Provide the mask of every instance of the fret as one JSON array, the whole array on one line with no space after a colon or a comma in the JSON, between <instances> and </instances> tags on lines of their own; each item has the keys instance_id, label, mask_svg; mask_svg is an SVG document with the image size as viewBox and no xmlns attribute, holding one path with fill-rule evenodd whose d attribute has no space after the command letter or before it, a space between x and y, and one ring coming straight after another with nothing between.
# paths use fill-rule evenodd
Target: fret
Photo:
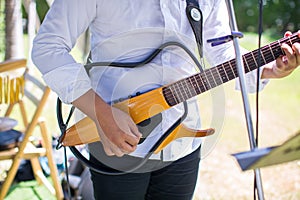
<instances>
[{"instance_id":1,"label":"fret","mask_svg":"<svg viewBox=\"0 0 300 200\"><path fill-rule=\"evenodd\" d=\"M259 50L261 51L257 51L259 55L260 52L261 58L262 58L264 62L263 65L267 63L267 62L265 58L263 53L263 49ZM267 57L267 56L266 55L266 57Z\"/></svg>"},{"instance_id":2,"label":"fret","mask_svg":"<svg viewBox=\"0 0 300 200\"><path fill-rule=\"evenodd\" d=\"M181 96L181 91L178 90L178 83L177 83L170 85L170 90L171 90L173 95L174 95L178 102L182 102L184 99L182 95Z\"/></svg>"},{"instance_id":3,"label":"fret","mask_svg":"<svg viewBox=\"0 0 300 200\"><path fill-rule=\"evenodd\" d=\"M253 70L256 69L257 65L255 65L255 63L253 59L252 52L250 52L245 55L245 59L247 60L248 65L250 69L251 72Z\"/></svg>"},{"instance_id":4,"label":"fret","mask_svg":"<svg viewBox=\"0 0 300 200\"><path fill-rule=\"evenodd\" d=\"M222 64L222 69L226 77L226 80L228 81L231 79L228 77L228 73L226 71L226 66L225 68L224 64ZM225 79L224 74L222 77L223 79L223 84L225 81L224 82ZM221 74L222 74L222 73L221 72Z\"/></svg>"},{"instance_id":5,"label":"fret","mask_svg":"<svg viewBox=\"0 0 300 200\"><path fill-rule=\"evenodd\" d=\"M188 87L190 91L191 96L189 97L192 97L198 94L191 79L192 78L187 78L186 80Z\"/></svg>"},{"instance_id":6,"label":"fret","mask_svg":"<svg viewBox=\"0 0 300 200\"><path fill-rule=\"evenodd\" d=\"M183 87L184 94L186 95L186 99L187 99L193 96L193 94L191 90L192 88L190 84L189 84L187 79L183 79L185 80L181 81L181 84Z\"/></svg>"},{"instance_id":7,"label":"fret","mask_svg":"<svg viewBox=\"0 0 300 200\"><path fill-rule=\"evenodd\" d=\"M180 103L178 99L176 97L172 91L171 87L170 86L168 87L164 87L163 90L163 94L168 104L172 106L177 104Z\"/></svg>"},{"instance_id":8,"label":"fret","mask_svg":"<svg viewBox=\"0 0 300 200\"><path fill-rule=\"evenodd\" d=\"M270 51L273 58L274 61L276 58L274 54L273 55L273 51L270 45L268 45L269 51Z\"/></svg>"},{"instance_id":9,"label":"fret","mask_svg":"<svg viewBox=\"0 0 300 200\"><path fill-rule=\"evenodd\" d=\"M254 52L258 51L256 50L254 51L252 51L251 54L252 57L255 65L255 68L254 69L258 68L258 63L257 65L256 59L253 53Z\"/></svg>"},{"instance_id":10,"label":"fret","mask_svg":"<svg viewBox=\"0 0 300 200\"><path fill-rule=\"evenodd\" d=\"M189 88L191 96L189 97L192 97L200 93L199 91L197 94L196 88L198 87L194 85L196 84L193 83L191 78L187 78L186 80L187 84L188 89Z\"/></svg>"},{"instance_id":11,"label":"fret","mask_svg":"<svg viewBox=\"0 0 300 200\"><path fill-rule=\"evenodd\" d=\"M198 83L200 84L201 90L203 92L208 90L207 86L205 85L202 79L201 75L202 73L198 74L197 74L196 78Z\"/></svg>"},{"instance_id":12,"label":"fret","mask_svg":"<svg viewBox=\"0 0 300 200\"><path fill-rule=\"evenodd\" d=\"M242 56L243 62L245 67L246 65L247 69L245 69L245 72L250 72L251 70L249 66L248 62L245 57L246 56Z\"/></svg>"},{"instance_id":13,"label":"fret","mask_svg":"<svg viewBox=\"0 0 300 200\"><path fill-rule=\"evenodd\" d=\"M237 74L235 70L236 69L235 64L234 65L232 61L230 61L228 62L231 69L233 73L232 76L233 74L233 78L237 77ZM234 62L235 62L235 61L234 60Z\"/></svg>"},{"instance_id":14,"label":"fret","mask_svg":"<svg viewBox=\"0 0 300 200\"><path fill-rule=\"evenodd\" d=\"M191 77L191 79L192 77L194 81L192 81L195 89L195 92L198 94L202 93L202 90L198 83L196 76L195 75ZM205 91L204 88L203 91Z\"/></svg>"},{"instance_id":15,"label":"fret","mask_svg":"<svg viewBox=\"0 0 300 200\"><path fill-rule=\"evenodd\" d=\"M208 90L204 84L204 81L203 83L202 79L200 75L202 74L196 74L198 75L194 77L196 78L198 85L201 87L199 87L202 92L203 92Z\"/></svg>"},{"instance_id":16,"label":"fret","mask_svg":"<svg viewBox=\"0 0 300 200\"><path fill-rule=\"evenodd\" d=\"M277 50L275 52L276 58L281 55L284 55L285 54L281 48L281 44L279 40L277 41L278 43L278 48L274 49Z\"/></svg>"},{"instance_id":17,"label":"fret","mask_svg":"<svg viewBox=\"0 0 300 200\"><path fill-rule=\"evenodd\" d=\"M233 68L234 74L234 78L238 77L238 73L236 65L236 60L231 60L230 62Z\"/></svg>"},{"instance_id":18,"label":"fret","mask_svg":"<svg viewBox=\"0 0 300 200\"><path fill-rule=\"evenodd\" d=\"M180 83L179 87L182 92L182 94L184 98L184 99L188 99L190 97L190 93L186 85L186 83L185 79L179 82Z\"/></svg>"},{"instance_id":19,"label":"fret","mask_svg":"<svg viewBox=\"0 0 300 200\"><path fill-rule=\"evenodd\" d=\"M219 73L220 74L222 78L222 82L224 83L230 80L228 77L228 76L224 67L224 64L223 64L218 67Z\"/></svg>"},{"instance_id":20,"label":"fret","mask_svg":"<svg viewBox=\"0 0 300 200\"><path fill-rule=\"evenodd\" d=\"M163 94L168 104L171 106L175 105L188 99L211 89L221 84L238 77L238 75L235 60L233 59L229 61L194 75L182 80L178 81L167 86L163 87ZM274 42L261 48L259 53L259 49L253 51L241 56L244 64L245 72L248 72L258 68L257 60L260 52L261 54L261 65L268 63L276 59L281 55L285 55L284 51L280 48L282 43L289 43L291 44L300 41L300 39L296 33L289 38L285 38Z\"/></svg>"},{"instance_id":21,"label":"fret","mask_svg":"<svg viewBox=\"0 0 300 200\"><path fill-rule=\"evenodd\" d=\"M288 40L290 44L291 45L294 43L291 41L291 37L288 37Z\"/></svg>"},{"instance_id":22,"label":"fret","mask_svg":"<svg viewBox=\"0 0 300 200\"><path fill-rule=\"evenodd\" d=\"M179 84L179 90L180 92L183 91L181 94L182 94L183 99L187 99L188 98L188 94L187 93L186 88L183 83L186 81L184 80L178 82Z\"/></svg>"},{"instance_id":23,"label":"fret","mask_svg":"<svg viewBox=\"0 0 300 200\"><path fill-rule=\"evenodd\" d=\"M175 90L170 87L171 88L169 88L171 92L173 97L174 97L175 101L179 103L180 102L181 102L177 95L177 93L173 93L177 90ZM174 88L174 85L173 86Z\"/></svg>"},{"instance_id":24,"label":"fret","mask_svg":"<svg viewBox=\"0 0 300 200\"><path fill-rule=\"evenodd\" d=\"M209 70L213 79L214 84L215 82L215 87L219 85L216 80L216 78L217 78L213 72L213 69L215 68L212 68Z\"/></svg>"},{"instance_id":25,"label":"fret","mask_svg":"<svg viewBox=\"0 0 300 200\"><path fill-rule=\"evenodd\" d=\"M212 88L216 87L217 85L215 81L212 72L211 74L211 69L209 69L204 72L206 72L206 76L211 87Z\"/></svg>"},{"instance_id":26,"label":"fret","mask_svg":"<svg viewBox=\"0 0 300 200\"><path fill-rule=\"evenodd\" d=\"M254 57L254 61L255 65L253 69L259 68L258 67L263 65L267 63L264 59L263 54L263 53L261 50L260 62L258 65L259 57L259 51L258 49L254 51L253 50L252 56Z\"/></svg>"},{"instance_id":27,"label":"fret","mask_svg":"<svg viewBox=\"0 0 300 200\"><path fill-rule=\"evenodd\" d=\"M208 88L210 89L214 87L212 86L213 84L211 80L210 73L209 74L209 69L208 69L206 70L205 70L202 77L204 78L204 81L207 85L208 83Z\"/></svg>"},{"instance_id":28,"label":"fret","mask_svg":"<svg viewBox=\"0 0 300 200\"><path fill-rule=\"evenodd\" d=\"M183 101L189 98L189 96L186 90L186 88L184 84L185 80L181 80L183 81L179 81L177 85L178 87L178 89L182 97L182 101Z\"/></svg>"},{"instance_id":29,"label":"fret","mask_svg":"<svg viewBox=\"0 0 300 200\"><path fill-rule=\"evenodd\" d=\"M225 72L226 75L228 80L229 80L233 79L230 77L233 77L233 72L230 67L229 62L227 62L223 64Z\"/></svg>"},{"instance_id":30,"label":"fret","mask_svg":"<svg viewBox=\"0 0 300 200\"><path fill-rule=\"evenodd\" d=\"M223 81L220 75L217 67L215 67L211 69L213 73L212 73L215 78L217 85L219 85L223 84Z\"/></svg>"},{"instance_id":31,"label":"fret","mask_svg":"<svg viewBox=\"0 0 300 200\"><path fill-rule=\"evenodd\" d=\"M176 93L177 94L179 99L180 99L180 102L183 102L186 98L185 99L186 95L184 95L184 93L185 91L180 88L180 85L181 81L179 82L177 82L174 86Z\"/></svg>"},{"instance_id":32,"label":"fret","mask_svg":"<svg viewBox=\"0 0 300 200\"><path fill-rule=\"evenodd\" d=\"M274 60L275 60L274 56L272 52L272 50L271 52L268 46L264 47L262 49L262 55L263 53L265 60L264 58L265 63L263 64L266 64Z\"/></svg>"},{"instance_id":33,"label":"fret","mask_svg":"<svg viewBox=\"0 0 300 200\"><path fill-rule=\"evenodd\" d=\"M205 72L201 74L200 73L200 77L202 82L206 89L207 90L211 89L212 88L208 80Z\"/></svg>"}]
</instances>

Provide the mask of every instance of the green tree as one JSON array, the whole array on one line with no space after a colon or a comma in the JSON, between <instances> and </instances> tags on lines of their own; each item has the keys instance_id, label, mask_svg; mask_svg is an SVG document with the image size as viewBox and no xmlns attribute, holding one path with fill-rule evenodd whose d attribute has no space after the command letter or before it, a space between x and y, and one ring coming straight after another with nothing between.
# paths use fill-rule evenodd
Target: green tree
<instances>
[{"instance_id":1,"label":"green tree","mask_svg":"<svg viewBox=\"0 0 300 200\"><path fill-rule=\"evenodd\" d=\"M271 35L274 35L278 37L281 37L283 33L287 30L294 32L300 29L300 20L299 22L300 14L300 0L265 0L263 8L263 30ZM250 32L257 32L258 28L259 10L259 1L249 1L239 0L234 2L234 8L236 12L236 17L239 28L241 31Z\"/></svg>"},{"instance_id":2,"label":"green tree","mask_svg":"<svg viewBox=\"0 0 300 200\"><path fill-rule=\"evenodd\" d=\"M0 61L8 59L15 58L24 57L23 38L23 30L26 35L26 27L28 20L28 7L23 5L30 1L36 1L36 8L38 16L39 22L43 20L49 8L48 2L50 3L54 0L23 0L23 4L21 0L0 0Z\"/></svg>"},{"instance_id":3,"label":"green tree","mask_svg":"<svg viewBox=\"0 0 300 200\"><path fill-rule=\"evenodd\" d=\"M4 0L0 0L0 60L1 62L4 58L5 46L5 21L4 8L5 2Z\"/></svg>"},{"instance_id":4,"label":"green tree","mask_svg":"<svg viewBox=\"0 0 300 200\"><path fill-rule=\"evenodd\" d=\"M5 60L9 59L20 58L24 58L23 37L22 19L21 4L21 0L5 0L5 53Z\"/></svg>"}]
</instances>

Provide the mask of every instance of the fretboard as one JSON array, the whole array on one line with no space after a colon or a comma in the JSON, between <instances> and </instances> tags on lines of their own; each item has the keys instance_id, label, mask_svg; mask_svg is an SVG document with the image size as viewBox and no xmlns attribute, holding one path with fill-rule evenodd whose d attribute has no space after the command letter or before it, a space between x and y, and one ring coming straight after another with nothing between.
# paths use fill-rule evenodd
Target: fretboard
<instances>
[{"instance_id":1,"label":"fretboard","mask_svg":"<svg viewBox=\"0 0 300 200\"><path fill-rule=\"evenodd\" d=\"M199 73L178 81L168 85L163 88L163 94L167 103L171 106L173 106L184 101L209 90L238 77L235 58L229 61L214 67L207 69L203 72ZM264 65L274 60L285 53L281 49L281 44L286 43L290 45L296 42L300 42L300 39L296 33L291 36L286 38L283 38L268 45L264 46L259 49L255 50L243 55L242 58L244 66L245 74L256 69L260 66ZM258 63L259 58L260 56L260 63Z\"/></svg>"}]
</instances>

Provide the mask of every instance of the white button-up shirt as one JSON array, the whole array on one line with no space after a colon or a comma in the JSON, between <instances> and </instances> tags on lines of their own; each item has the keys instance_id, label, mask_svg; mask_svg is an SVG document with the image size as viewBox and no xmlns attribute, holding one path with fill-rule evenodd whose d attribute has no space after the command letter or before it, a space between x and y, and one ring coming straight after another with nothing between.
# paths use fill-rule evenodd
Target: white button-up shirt
<instances>
[{"instance_id":1,"label":"white button-up shirt","mask_svg":"<svg viewBox=\"0 0 300 200\"><path fill-rule=\"evenodd\" d=\"M179 47L172 46L165 49L149 64L133 69L109 67L93 67L89 77L86 73L82 63L77 63L69 53L74 46L78 37L89 27L91 35L91 50L93 62L140 62L148 56L163 43L170 41L180 42L196 54L196 47L195 37L186 15L186 0L162 0L158 1L150 0L145 1L135 0L55 0L50 9L34 41L32 56L34 63L42 73L45 81L52 90L56 92L63 102L70 103L92 88L106 101L109 102L132 95L138 92L143 92L178 80L196 73L195 65L188 55ZM232 58L234 54L232 43L228 43L214 47L207 43L208 39L229 35L230 31L225 0L198 1L203 15L203 50L205 59L210 65L215 66ZM165 149L165 160L173 160L186 155L196 149L202 141L194 138L183 138L175 141ZM162 114L165 118L152 135L156 135L170 126L182 111L182 105L178 105L173 109L169 109ZM195 99L190 99L189 104L189 110L192 114L187 118L186 122L192 128L200 128L200 122L199 113ZM255 91L256 72L247 74L248 91ZM143 156L152 145L143 142L132 155ZM159 158L159 154L152 157Z\"/></svg>"}]
</instances>

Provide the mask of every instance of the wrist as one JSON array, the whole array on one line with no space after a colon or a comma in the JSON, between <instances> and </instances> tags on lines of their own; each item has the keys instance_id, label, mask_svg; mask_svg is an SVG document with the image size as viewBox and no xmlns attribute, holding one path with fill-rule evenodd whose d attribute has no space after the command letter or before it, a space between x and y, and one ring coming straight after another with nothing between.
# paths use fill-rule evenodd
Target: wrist
<instances>
[{"instance_id":1,"label":"wrist","mask_svg":"<svg viewBox=\"0 0 300 200\"><path fill-rule=\"evenodd\" d=\"M274 65L277 65L275 64L277 63L274 62L270 63L264 66L261 76L261 79L267 79L274 78L273 69Z\"/></svg>"},{"instance_id":2,"label":"wrist","mask_svg":"<svg viewBox=\"0 0 300 200\"><path fill-rule=\"evenodd\" d=\"M261 76L262 79L267 79L278 78L282 78L290 74L293 70L289 70L281 69L282 68L278 67L277 62L273 61L275 62L270 63L265 67Z\"/></svg>"}]
</instances>

